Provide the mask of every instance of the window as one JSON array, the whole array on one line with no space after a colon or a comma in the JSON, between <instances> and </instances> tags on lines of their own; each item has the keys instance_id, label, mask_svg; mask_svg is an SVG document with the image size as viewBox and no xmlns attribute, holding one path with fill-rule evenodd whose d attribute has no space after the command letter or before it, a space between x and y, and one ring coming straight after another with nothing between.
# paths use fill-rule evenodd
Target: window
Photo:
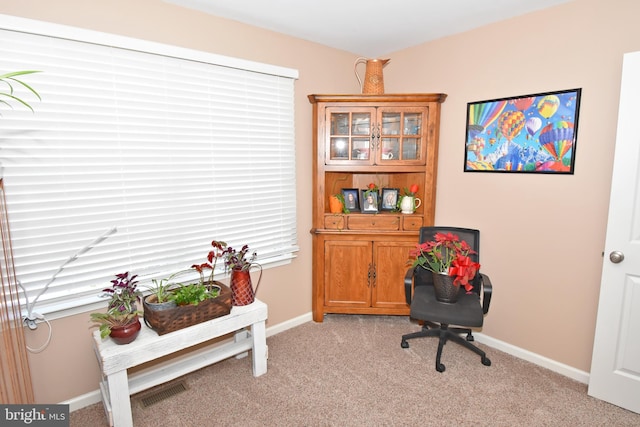
<instances>
[{"instance_id":1,"label":"window","mask_svg":"<svg viewBox=\"0 0 640 427\"><path fill-rule=\"evenodd\" d=\"M18 93L32 105L36 113L17 105L12 109L0 107L0 150L17 276L31 304L37 298L36 312L41 313L93 303L115 274L127 271L139 274L142 282L204 262L212 240L224 240L232 246L251 245L263 267L289 261L297 250L296 222L293 87L298 71L131 39L0 15L2 73L21 70L42 70L22 79L40 93L42 102L25 90ZM80 249L115 226L117 232L67 265L43 295L37 296L58 268Z\"/></svg>"}]
</instances>

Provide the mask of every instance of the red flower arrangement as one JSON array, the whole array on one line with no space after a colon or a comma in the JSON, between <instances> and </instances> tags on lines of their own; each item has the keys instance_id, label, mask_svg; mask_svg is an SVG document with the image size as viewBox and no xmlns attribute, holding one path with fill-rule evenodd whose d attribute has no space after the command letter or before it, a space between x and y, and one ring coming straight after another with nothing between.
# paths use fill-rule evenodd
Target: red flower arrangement
<instances>
[{"instance_id":1,"label":"red flower arrangement","mask_svg":"<svg viewBox=\"0 0 640 427\"><path fill-rule=\"evenodd\" d=\"M467 293L473 289L473 285L470 282L475 276L480 267L479 263L473 262L469 256L475 253L465 241L461 241L459 237L452 233L436 233L433 241L426 242L418 245L408 253L411 259L409 261L413 267L420 266L435 273L446 274L454 277L454 284L459 284L465 287Z\"/></svg>"},{"instance_id":2,"label":"red flower arrangement","mask_svg":"<svg viewBox=\"0 0 640 427\"><path fill-rule=\"evenodd\" d=\"M416 184L412 184L409 188L410 189L404 188L405 195L411 197L416 197L416 193L418 192L419 188L420 187Z\"/></svg>"}]
</instances>

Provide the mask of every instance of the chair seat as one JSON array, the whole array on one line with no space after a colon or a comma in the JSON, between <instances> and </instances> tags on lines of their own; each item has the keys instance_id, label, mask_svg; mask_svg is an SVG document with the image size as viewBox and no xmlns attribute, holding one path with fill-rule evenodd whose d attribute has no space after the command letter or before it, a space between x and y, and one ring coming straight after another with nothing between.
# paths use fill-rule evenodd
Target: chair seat
<instances>
[{"instance_id":1,"label":"chair seat","mask_svg":"<svg viewBox=\"0 0 640 427\"><path fill-rule=\"evenodd\" d=\"M436 300L434 289L433 285L415 286L410 312L410 317L416 319L428 319L433 322L469 327L479 327L483 325L484 314L480 303L478 294L474 292L468 294L461 290L457 303L444 303Z\"/></svg>"}]
</instances>

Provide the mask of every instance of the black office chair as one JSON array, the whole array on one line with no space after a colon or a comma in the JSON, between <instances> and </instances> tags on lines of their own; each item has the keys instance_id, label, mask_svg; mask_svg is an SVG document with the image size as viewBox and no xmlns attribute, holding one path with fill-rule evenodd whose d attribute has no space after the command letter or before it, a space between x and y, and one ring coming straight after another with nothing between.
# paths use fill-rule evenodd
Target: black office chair
<instances>
[{"instance_id":1,"label":"black office chair","mask_svg":"<svg viewBox=\"0 0 640 427\"><path fill-rule=\"evenodd\" d=\"M402 335L401 348L409 348L407 340L420 337L439 337L439 342L436 359L436 371L445 372L445 365L441 363L441 356L444 345L450 340L457 343L481 356L482 365L490 366L491 362L484 352L470 342L474 340L471 328L482 327L484 316L488 311L491 298L492 286L488 276L478 272L472 281L473 287L471 293L467 294L463 288L456 303L445 303L436 301L433 284L432 273L419 266L409 269L405 277L405 291L407 303L410 304L410 317L423 323L422 331ZM479 230L454 227L424 227L420 229L419 243L433 240L436 233L452 233L457 235L471 247L475 253L471 257L474 262L479 262ZM466 334L466 339L462 338L459 334ZM453 324L460 327L448 327Z\"/></svg>"}]
</instances>

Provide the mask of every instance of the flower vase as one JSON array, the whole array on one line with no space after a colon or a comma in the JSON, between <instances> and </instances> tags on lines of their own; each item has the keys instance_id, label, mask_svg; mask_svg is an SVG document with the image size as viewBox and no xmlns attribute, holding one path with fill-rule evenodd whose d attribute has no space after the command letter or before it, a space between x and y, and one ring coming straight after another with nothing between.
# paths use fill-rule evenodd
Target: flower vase
<instances>
[{"instance_id":1,"label":"flower vase","mask_svg":"<svg viewBox=\"0 0 640 427\"><path fill-rule=\"evenodd\" d=\"M232 293L232 306L241 306L248 305L254 302L256 293L261 280L262 270L260 267L260 276L254 291L249 270L235 269L231 270L230 285Z\"/></svg>"},{"instance_id":2,"label":"flower vase","mask_svg":"<svg viewBox=\"0 0 640 427\"><path fill-rule=\"evenodd\" d=\"M413 214L417 208L421 205L421 199L411 196L403 196L401 200L400 207L402 214Z\"/></svg>"},{"instance_id":3,"label":"flower vase","mask_svg":"<svg viewBox=\"0 0 640 427\"><path fill-rule=\"evenodd\" d=\"M342 213L344 207L342 201L337 196L333 195L334 196L330 196L329 203L330 208L330 212L334 214Z\"/></svg>"},{"instance_id":4,"label":"flower vase","mask_svg":"<svg viewBox=\"0 0 640 427\"><path fill-rule=\"evenodd\" d=\"M121 345L128 344L135 340L139 333L141 329L141 324L137 315L131 322L126 325L122 326L112 326L110 334L111 339L117 344Z\"/></svg>"},{"instance_id":5,"label":"flower vase","mask_svg":"<svg viewBox=\"0 0 640 427\"><path fill-rule=\"evenodd\" d=\"M456 303L458 299L460 288L460 284L455 284L454 281L455 277L444 273L440 273L432 272L435 296L437 301L445 303Z\"/></svg>"}]
</instances>

